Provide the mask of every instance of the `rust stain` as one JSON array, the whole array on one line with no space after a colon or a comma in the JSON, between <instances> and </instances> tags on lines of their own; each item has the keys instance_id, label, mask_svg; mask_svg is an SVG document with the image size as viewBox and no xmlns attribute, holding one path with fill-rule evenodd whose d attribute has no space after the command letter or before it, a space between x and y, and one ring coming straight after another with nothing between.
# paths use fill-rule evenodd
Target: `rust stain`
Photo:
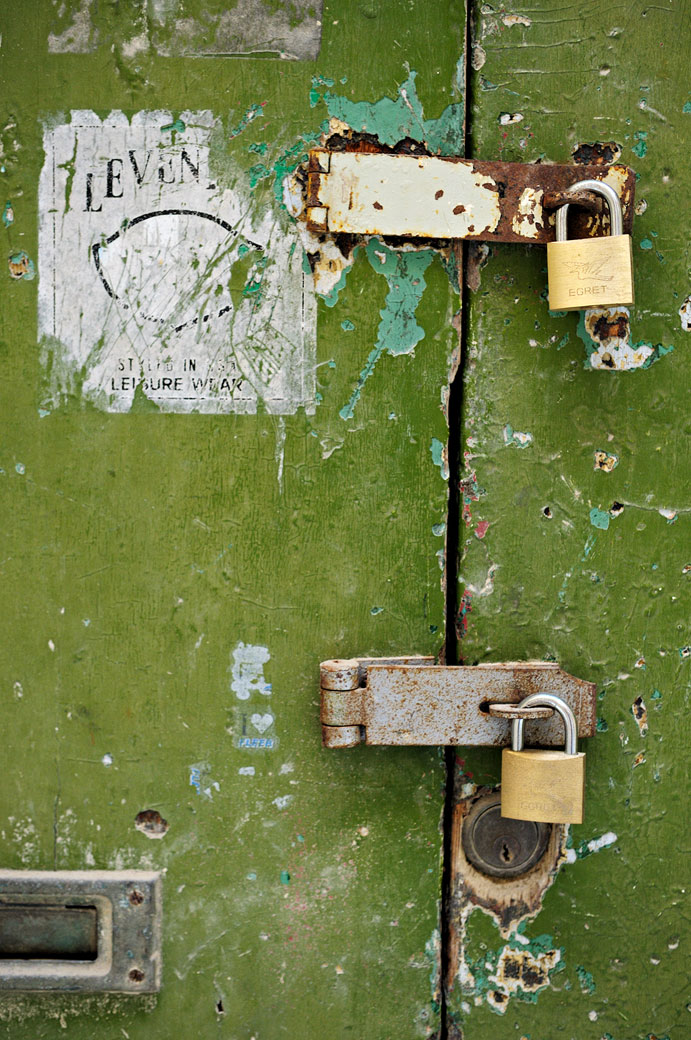
<instances>
[{"instance_id":1,"label":"rust stain","mask_svg":"<svg viewBox=\"0 0 691 1040\"><path fill-rule=\"evenodd\" d=\"M581 165L607 166L617 162L621 155L622 149L616 142L597 142L593 143L581 143L572 153L574 162Z\"/></svg>"}]
</instances>

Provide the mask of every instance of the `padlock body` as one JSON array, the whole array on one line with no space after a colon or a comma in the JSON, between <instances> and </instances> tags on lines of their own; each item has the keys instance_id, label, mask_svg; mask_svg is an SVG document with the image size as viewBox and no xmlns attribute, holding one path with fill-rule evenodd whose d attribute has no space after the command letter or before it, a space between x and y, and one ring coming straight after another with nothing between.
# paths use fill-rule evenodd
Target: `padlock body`
<instances>
[{"instance_id":1,"label":"padlock body","mask_svg":"<svg viewBox=\"0 0 691 1040\"><path fill-rule=\"evenodd\" d=\"M583 823L585 771L585 753L570 755L563 751L542 749L516 751L505 748L502 753L501 816L509 818L539 822L562 823Z\"/></svg>"},{"instance_id":2,"label":"padlock body","mask_svg":"<svg viewBox=\"0 0 691 1040\"><path fill-rule=\"evenodd\" d=\"M578 239L547 243L549 310L575 310L603 306L630 305L634 302L633 287L632 244L630 235Z\"/></svg>"}]
</instances>

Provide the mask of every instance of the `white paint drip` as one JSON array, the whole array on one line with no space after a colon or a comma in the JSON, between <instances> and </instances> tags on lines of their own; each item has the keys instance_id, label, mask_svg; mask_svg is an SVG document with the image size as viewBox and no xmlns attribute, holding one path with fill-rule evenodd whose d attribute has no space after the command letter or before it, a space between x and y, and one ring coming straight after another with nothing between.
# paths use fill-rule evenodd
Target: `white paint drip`
<instances>
[{"instance_id":1,"label":"white paint drip","mask_svg":"<svg viewBox=\"0 0 691 1040\"><path fill-rule=\"evenodd\" d=\"M284 810L293 800L295 796L288 794L290 795L280 796L273 800L272 804L276 805L279 810Z\"/></svg>"},{"instance_id":2,"label":"white paint drip","mask_svg":"<svg viewBox=\"0 0 691 1040\"><path fill-rule=\"evenodd\" d=\"M270 659L270 653L265 646L245 644L240 641L232 652L232 662L231 669L232 677L231 688L235 693L239 700L248 700L252 693L258 693L268 696L272 694L272 685L265 680L263 667Z\"/></svg>"}]
</instances>

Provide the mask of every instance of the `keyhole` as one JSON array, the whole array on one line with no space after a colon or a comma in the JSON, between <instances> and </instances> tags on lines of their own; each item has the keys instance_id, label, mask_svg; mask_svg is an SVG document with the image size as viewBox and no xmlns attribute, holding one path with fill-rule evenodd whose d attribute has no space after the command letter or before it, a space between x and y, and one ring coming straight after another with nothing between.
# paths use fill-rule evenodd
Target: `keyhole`
<instances>
[{"instance_id":1,"label":"keyhole","mask_svg":"<svg viewBox=\"0 0 691 1040\"><path fill-rule=\"evenodd\" d=\"M502 846L501 855L502 860L506 863L510 863L513 858L513 853L508 844L504 842Z\"/></svg>"}]
</instances>

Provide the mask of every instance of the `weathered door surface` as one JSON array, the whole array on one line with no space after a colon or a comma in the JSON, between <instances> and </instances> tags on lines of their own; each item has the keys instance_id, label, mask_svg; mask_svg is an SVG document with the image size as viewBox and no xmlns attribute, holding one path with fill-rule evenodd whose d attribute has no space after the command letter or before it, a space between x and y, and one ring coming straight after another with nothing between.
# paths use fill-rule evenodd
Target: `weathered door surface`
<instances>
[{"instance_id":1,"label":"weathered door surface","mask_svg":"<svg viewBox=\"0 0 691 1040\"><path fill-rule=\"evenodd\" d=\"M0 869L163 870L163 988L156 997L1 994L0 1034L20 1040L58 1037L397 1038L681 1039L689 1016L683 992L683 693L688 685L685 399L683 343L691 325L687 235L681 216L690 185L685 154L691 106L685 74L691 17L687 3L565 6L431 3L173 0L36 0L0 12L0 203L5 254L0 313L3 640L0 645L4 764L0 798ZM586 823L553 835L548 866L534 883L487 883L463 861L461 827L475 800L498 785L499 753L419 748L320 748L318 666L324 658L444 652L451 661L551 660L599 685L599 732L588 744ZM545 248L319 237L298 218L308 148L362 134L363 147L519 161L627 163L638 171L634 307L565 315L547 311Z\"/></svg>"}]
</instances>

